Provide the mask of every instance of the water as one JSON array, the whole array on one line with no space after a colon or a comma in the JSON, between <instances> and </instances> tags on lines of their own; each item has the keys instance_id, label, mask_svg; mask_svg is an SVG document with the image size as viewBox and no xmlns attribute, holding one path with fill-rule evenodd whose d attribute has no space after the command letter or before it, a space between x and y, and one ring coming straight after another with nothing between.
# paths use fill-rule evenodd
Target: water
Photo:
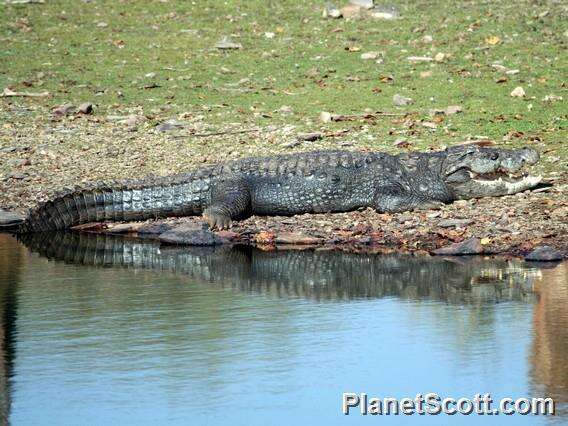
<instances>
[{"instance_id":1,"label":"water","mask_svg":"<svg viewBox=\"0 0 568 426\"><path fill-rule=\"evenodd\" d=\"M26 241L27 248L8 235L0 235L0 411L14 424L137 424L248 425L412 423L447 424L560 424L568 422L568 264L545 268L513 260L427 258L399 255L367 255L320 251L278 251L170 248L133 240L60 234ZM365 392L374 397L413 397L418 393L432 392L457 398L490 392L493 398L550 396L556 399L556 417L515 416L361 416L356 409L348 417L341 413L342 392Z\"/></svg>"}]
</instances>

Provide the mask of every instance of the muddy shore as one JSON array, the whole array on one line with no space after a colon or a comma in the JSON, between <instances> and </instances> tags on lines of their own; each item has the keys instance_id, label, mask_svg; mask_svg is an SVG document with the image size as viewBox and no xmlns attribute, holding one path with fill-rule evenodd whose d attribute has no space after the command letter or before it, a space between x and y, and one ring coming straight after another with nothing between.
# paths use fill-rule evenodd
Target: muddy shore
<instances>
[{"instance_id":1,"label":"muddy shore","mask_svg":"<svg viewBox=\"0 0 568 426\"><path fill-rule=\"evenodd\" d=\"M229 231L211 233L202 229L203 221L199 218L181 218L126 224L106 224L83 227L83 231L140 235L160 239L160 234L177 229L178 236L163 238L163 241L191 244L213 244L231 242L258 244L268 248L280 244L329 246L347 250L376 250L431 251L475 238L474 253L525 255L540 245L550 246L568 257L568 176L560 161L560 171L550 162L555 159L545 153L533 173L542 174L553 186L510 196L456 202L436 210L381 215L370 209L340 214L308 214L290 217L253 217L234 224ZM377 149L364 143L366 129L352 130L339 139L326 137L316 142L305 142L291 146L298 138L298 131L293 126L263 130L249 134L212 136L196 140L186 133L160 133L150 126L132 127L101 122L100 118L69 120L49 120L44 116L10 115L10 122L3 130L3 138L0 184L0 209L22 213L39 201L51 198L56 191L66 186L79 185L89 181L140 177L150 174L164 175L181 172L229 158L320 149ZM535 146L542 153L546 148ZM216 130L230 132L232 128Z\"/></svg>"}]
</instances>

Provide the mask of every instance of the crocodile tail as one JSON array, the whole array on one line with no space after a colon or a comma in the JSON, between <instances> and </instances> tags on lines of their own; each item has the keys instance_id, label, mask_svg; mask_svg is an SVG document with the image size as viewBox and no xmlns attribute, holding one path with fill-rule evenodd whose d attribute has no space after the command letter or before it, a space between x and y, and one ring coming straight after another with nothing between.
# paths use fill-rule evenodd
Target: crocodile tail
<instances>
[{"instance_id":1,"label":"crocodile tail","mask_svg":"<svg viewBox=\"0 0 568 426\"><path fill-rule=\"evenodd\" d=\"M116 182L108 184L96 184L59 193L53 199L39 204L35 209L31 210L28 216L18 229L18 233L42 232L66 229L83 223L110 221L130 221L164 217L193 215L201 213L204 196L209 187L209 180L201 173L189 173L172 177Z\"/></svg>"}]
</instances>

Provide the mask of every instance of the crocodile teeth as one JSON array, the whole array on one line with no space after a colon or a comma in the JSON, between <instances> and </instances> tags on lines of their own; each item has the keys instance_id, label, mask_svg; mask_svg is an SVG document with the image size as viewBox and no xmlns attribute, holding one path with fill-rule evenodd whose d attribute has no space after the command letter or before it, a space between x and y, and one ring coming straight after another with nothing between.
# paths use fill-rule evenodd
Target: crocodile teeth
<instances>
[{"instance_id":1,"label":"crocodile teeth","mask_svg":"<svg viewBox=\"0 0 568 426\"><path fill-rule=\"evenodd\" d=\"M508 194L513 194L536 186L542 180L542 176L529 176L524 177L520 180L515 182L505 182L506 187Z\"/></svg>"},{"instance_id":2,"label":"crocodile teeth","mask_svg":"<svg viewBox=\"0 0 568 426\"><path fill-rule=\"evenodd\" d=\"M504 185L508 194L512 194L531 188L535 186L542 180L542 176L532 176L528 175L516 181L512 182L506 181L501 178L493 180L475 180L476 183L485 186L492 186L492 187Z\"/></svg>"}]
</instances>

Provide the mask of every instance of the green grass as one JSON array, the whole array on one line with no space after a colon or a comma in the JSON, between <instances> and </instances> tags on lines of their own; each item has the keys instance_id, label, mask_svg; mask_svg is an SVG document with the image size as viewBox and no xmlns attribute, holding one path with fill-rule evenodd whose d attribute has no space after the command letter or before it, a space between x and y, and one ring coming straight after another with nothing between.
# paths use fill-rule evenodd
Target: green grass
<instances>
[{"instance_id":1,"label":"green grass","mask_svg":"<svg viewBox=\"0 0 568 426\"><path fill-rule=\"evenodd\" d=\"M321 15L323 2L278 0L216 1L108 1L46 0L46 4L0 6L0 89L49 91L53 96L41 99L0 100L0 104L10 102L39 104L48 108L67 102L78 103L86 101L96 102L99 115L130 107L141 107L150 116L166 104L170 115L186 112L203 113L209 123L236 122L247 125L292 124L305 130L345 128L363 125L356 122L323 124L318 121L320 111L355 115L364 111L414 112L413 122L429 119L428 109L460 104L465 112L447 117L434 131L388 117L369 124L370 147L393 149L392 142L402 136L411 139L416 150L464 140L468 135L483 135L500 142L509 132L522 132L521 137L513 137L509 143L516 145L532 144L566 162L567 94L565 79L568 75L566 11L559 2L502 1L498 2L448 1L389 2L399 9L403 19L392 21L368 19L324 19ZM229 52L213 48L224 34L243 44L243 49ZM409 63L407 56L434 56L438 51L450 56L443 63ZM504 75L490 66L497 61L520 72L501 84L495 81ZM369 51L384 51L384 64L361 60L360 54ZM393 107L392 96L397 93L413 98L416 103L405 107ZM528 95L525 99L511 98L510 91L521 85ZM551 94L565 98L549 104L541 100ZM293 115L277 112L284 104L293 108ZM431 34L434 43L423 43L422 36ZM421 79L420 72L430 70L433 76ZM491 45L487 40L495 35L501 42ZM275 38L265 38L265 32L275 32ZM381 77L391 75L392 82L384 82ZM160 87L143 88L152 81ZM157 73L153 79L144 76L149 73Z\"/></svg>"}]
</instances>

